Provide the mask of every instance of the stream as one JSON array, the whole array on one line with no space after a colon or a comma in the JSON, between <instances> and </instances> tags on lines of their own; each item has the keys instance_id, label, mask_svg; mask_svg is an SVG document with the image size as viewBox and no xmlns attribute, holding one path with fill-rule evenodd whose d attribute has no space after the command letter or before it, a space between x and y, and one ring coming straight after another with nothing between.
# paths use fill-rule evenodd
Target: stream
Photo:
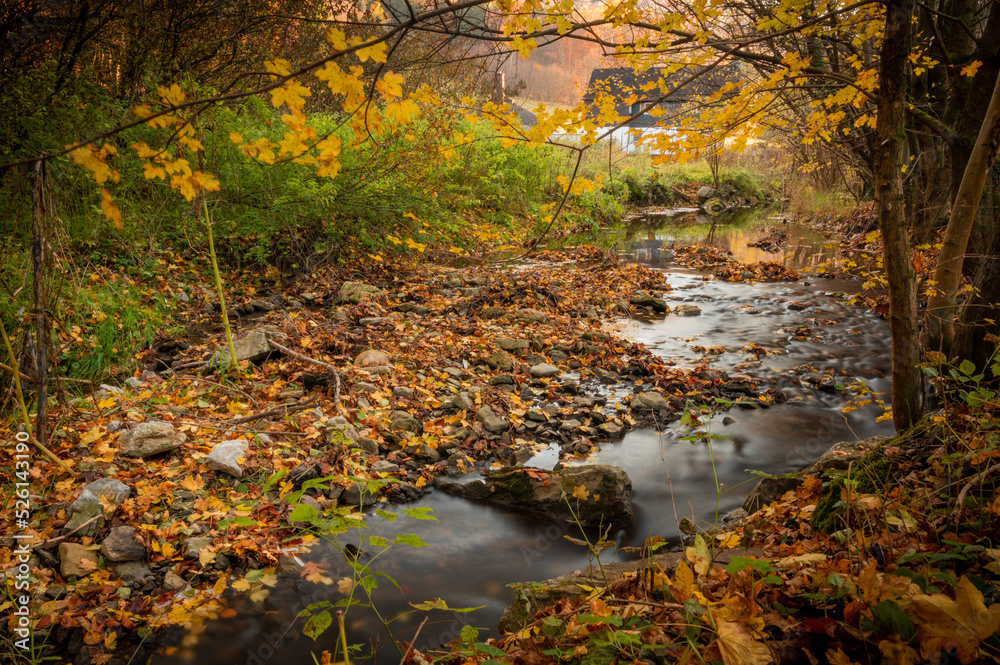
<instances>
[{"instance_id":1,"label":"stream","mask_svg":"<svg viewBox=\"0 0 1000 665\"><path fill-rule=\"evenodd\" d=\"M808 277L796 282L744 284L705 279L704 274L676 266L668 246L675 241L700 241L729 248L740 262L779 261L797 270L819 266L833 256L828 241L808 227L754 213L720 225L695 211L669 211L646 217L658 230L641 230L628 243L624 258L668 273L667 304L696 303L702 315L617 321L614 330L680 367L705 366L750 376L787 394L788 402L763 409L732 408L703 419L702 429L693 432L674 422L662 428L631 431L619 442L601 442L602 451L584 461L612 464L625 470L632 479L634 520L628 529L610 534L620 546L639 546L652 533L678 543L677 521L686 516L705 528L740 505L756 479L747 469L777 474L804 468L836 442L892 433L891 422L875 422L880 411L870 406L843 413L848 396L839 387L861 379L875 392L888 392L890 353L887 322L847 304L841 294L858 290L859 281ZM515 595L508 584L551 578L588 565L588 551L562 537L580 535L563 526L436 492L403 507L429 507L438 521L415 521L405 517L379 525L374 532L391 540L398 533L418 533L428 547L395 546L371 562L372 569L392 577L400 588L381 578L374 602L383 616L392 617L412 609L406 604L441 597L452 607L482 607L471 614L434 611L420 631L416 646L423 650L454 640L465 625L480 627L479 640L496 635L496 621ZM261 604L238 598L233 604L239 616L206 624L171 655L158 657L157 663L208 665L269 662L274 663L312 663L311 653L335 650L336 623L315 642L302 634L302 620L289 624L298 612L312 602L340 599L336 587L311 584L295 575L283 580ZM347 615L349 643L374 643L376 661L398 662L400 657L369 610L355 608ZM745 247L767 228L784 228L789 247L776 253ZM335 580L349 571L340 552L330 547L313 552ZM428 613L416 612L392 621L392 634L408 641ZM537 454L528 464L550 469L558 460L557 446ZM620 384L603 392L611 403L632 391ZM709 446L699 434L723 435ZM602 555L602 561L616 560L613 548ZM619 553L618 561L635 556Z\"/></svg>"}]
</instances>

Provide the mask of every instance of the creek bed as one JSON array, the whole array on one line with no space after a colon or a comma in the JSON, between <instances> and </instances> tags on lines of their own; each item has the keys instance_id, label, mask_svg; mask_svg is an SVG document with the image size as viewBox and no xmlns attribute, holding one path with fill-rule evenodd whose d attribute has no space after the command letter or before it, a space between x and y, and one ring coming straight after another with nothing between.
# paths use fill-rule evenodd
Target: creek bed
<instances>
[{"instance_id":1,"label":"creek bed","mask_svg":"<svg viewBox=\"0 0 1000 665\"><path fill-rule=\"evenodd\" d=\"M677 522L685 516L706 527L740 504L756 479L749 469L778 474L806 467L835 442L891 433L891 423L875 421L879 411L870 406L842 413L848 397L839 387L859 379L875 392L888 392L890 351L886 321L846 304L840 294L858 289L856 280L806 278L797 282L745 284L705 279L702 274L674 266L668 244L675 240L702 240L730 247L741 261L778 260L795 269L820 265L832 257L827 241L807 227L761 216L745 217L728 226L700 218L695 211L666 216L668 228L642 232L644 239L631 242L628 258L668 273L667 304L696 304L702 311L700 316L633 319L616 323L615 330L681 367L716 368L749 375L761 385L785 392L788 402L754 410L736 408L704 418L699 429L686 428L677 423L629 432L620 442L602 443L602 450L585 461L616 465L630 474L635 492L633 524L612 536L620 546L638 546L652 533L677 542ZM409 640L425 613L406 614L409 604L441 596L451 607L483 607L469 614L434 611L420 631L417 647L426 650L455 639L466 624L481 628L479 639L496 635L496 621L514 596L508 584L550 578L588 565L588 552L562 537L574 534L563 525L434 492L406 507L430 507L438 521L415 521L405 518L379 525L375 533L391 540L400 533L417 533L429 546L420 548L396 547L379 556L371 568L395 579L398 589L383 578L374 600L383 616L394 617L393 636ZM208 623L171 656L160 656L156 662L207 665L268 662L277 663L312 662L310 654L335 649L335 625L315 642L301 634L302 620L290 627L291 619L310 602L340 598L335 588L287 578L260 604L237 598L238 617ZM400 659L371 612L356 608L348 614L349 642L373 644L379 659ZM783 227L790 243L780 254L745 248L765 228ZM328 546L313 553L335 580L349 572L340 551ZM558 459L556 445L536 455L528 464L551 468ZM606 393L611 401L632 392L620 384ZM704 434L724 436L708 446Z\"/></svg>"}]
</instances>

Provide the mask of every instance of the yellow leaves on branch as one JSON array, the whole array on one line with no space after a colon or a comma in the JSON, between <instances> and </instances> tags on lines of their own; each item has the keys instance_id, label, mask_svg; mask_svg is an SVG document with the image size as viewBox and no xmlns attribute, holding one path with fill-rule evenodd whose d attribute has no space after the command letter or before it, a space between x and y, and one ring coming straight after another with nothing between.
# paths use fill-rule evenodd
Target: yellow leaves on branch
<instances>
[{"instance_id":1,"label":"yellow leaves on branch","mask_svg":"<svg viewBox=\"0 0 1000 665\"><path fill-rule=\"evenodd\" d=\"M88 170L97 184L104 184L108 179L116 183L120 180L120 173L108 165L106 161L109 156L118 154L118 150L112 145L106 144L99 149L89 144L72 150L69 154L74 163L82 166Z\"/></svg>"},{"instance_id":2,"label":"yellow leaves on branch","mask_svg":"<svg viewBox=\"0 0 1000 665\"><path fill-rule=\"evenodd\" d=\"M191 201L198 191L220 191L220 184L217 178L212 174L200 171L196 171L192 173L182 173L175 175L171 178L170 184L172 188L177 190L184 196L187 201Z\"/></svg>"},{"instance_id":3,"label":"yellow leaves on branch","mask_svg":"<svg viewBox=\"0 0 1000 665\"><path fill-rule=\"evenodd\" d=\"M103 187L100 188L101 202L101 208L103 213L106 218L113 222L116 228L122 228L122 214L120 210L114 202L110 193Z\"/></svg>"}]
</instances>

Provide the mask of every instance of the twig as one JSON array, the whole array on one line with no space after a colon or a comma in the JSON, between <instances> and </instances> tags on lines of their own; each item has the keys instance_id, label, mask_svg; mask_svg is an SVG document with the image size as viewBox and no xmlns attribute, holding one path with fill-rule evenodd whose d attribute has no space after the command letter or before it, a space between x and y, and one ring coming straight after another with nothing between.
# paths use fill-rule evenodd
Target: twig
<instances>
[{"instance_id":1,"label":"twig","mask_svg":"<svg viewBox=\"0 0 1000 665\"><path fill-rule=\"evenodd\" d=\"M963 511L965 498L970 491L980 484L983 478L993 474L1000 469L1000 464L995 464L983 473L978 474L965 485L959 493L956 506L952 513L951 517L954 522L958 521Z\"/></svg>"},{"instance_id":2,"label":"twig","mask_svg":"<svg viewBox=\"0 0 1000 665\"><path fill-rule=\"evenodd\" d=\"M273 340L269 339L267 343L274 348L294 358L323 367L333 374L335 381L335 404L338 410L343 417L347 418L348 415L342 405L340 397L341 382L339 372L334 366L328 363L314 359L294 351L278 343Z\"/></svg>"},{"instance_id":3,"label":"twig","mask_svg":"<svg viewBox=\"0 0 1000 665\"><path fill-rule=\"evenodd\" d=\"M229 425L237 425L272 416L273 415L286 415L295 412L307 409L315 403L316 399L315 396L302 403L274 408L259 413L229 421Z\"/></svg>"},{"instance_id":4,"label":"twig","mask_svg":"<svg viewBox=\"0 0 1000 665\"><path fill-rule=\"evenodd\" d=\"M176 371L176 370L193 368L194 367L202 367L208 365L208 361L195 361L182 364L175 367L170 367L169 369Z\"/></svg>"},{"instance_id":5,"label":"twig","mask_svg":"<svg viewBox=\"0 0 1000 665\"><path fill-rule=\"evenodd\" d=\"M100 518L104 517L103 512L91 518L73 530L65 534L48 540L42 543L40 547L46 548L50 545L58 542L67 538Z\"/></svg>"},{"instance_id":6,"label":"twig","mask_svg":"<svg viewBox=\"0 0 1000 665\"><path fill-rule=\"evenodd\" d=\"M606 603L625 604L634 604L647 606L656 608L669 609L683 609L684 605L676 603L661 603L649 601L609 598L605 600Z\"/></svg>"},{"instance_id":7,"label":"twig","mask_svg":"<svg viewBox=\"0 0 1000 665\"><path fill-rule=\"evenodd\" d=\"M400 665L405 665L407 659L413 650L413 646L417 639L422 629L430 617L425 617L417 629L412 638L409 642L406 650L401 658Z\"/></svg>"},{"instance_id":8,"label":"twig","mask_svg":"<svg viewBox=\"0 0 1000 665\"><path fill-rule=\"evenodd\" d=\"M251 395L240 389L234 386L228 386L205 379L199 376L175 376L175 378L182 380L189 380L193 382L207 383L227 390L231 390L241 394L249 399L256 407L257 401Z\"/></svg>"}]
</instances>

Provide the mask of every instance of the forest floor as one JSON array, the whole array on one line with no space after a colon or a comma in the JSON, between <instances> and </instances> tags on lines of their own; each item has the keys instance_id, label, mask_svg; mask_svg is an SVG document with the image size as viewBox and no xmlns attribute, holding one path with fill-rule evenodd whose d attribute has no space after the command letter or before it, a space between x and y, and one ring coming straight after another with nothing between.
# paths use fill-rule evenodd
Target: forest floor
<instances>
[{"instance_id":1,"label":"forest floor","mask_svg":"<svg viewBox=\"0 0 1000 665\"><path fill-rule=\"evenodd\" d=\"M435 478L523 462L538 445L560 444L563 456L584 456L603 440L618 438L656 415L637 396L655 391L664 401L663 415L680 419L690 404L709 404L720 398L768 406L782 396L721 374L675 369L601 325L629 313L665 314L663 273L625 263L592 246L540 252L518 265L460 265L454 257L354 270L320 270L297 282L250 276L229 279L227 301L243 361L227 368L217 302L208 279L198 282L182 258L173 255L158 287L176 298L176 324L137 359L142 366L125 382L52 404L48 445L61 464L34 451L28 469L4 468L4 482L31 487L26 530L34 538L27 564L36 620L34 653L76 662L123 663L175 643L180 634L209 619L235 615L230 603L237 591L263 598L281 570L313 582L338 585L319 564L293 565L289 548L309 549L311 526L356 521L358 508L378 500L404 504L428 492ZM696 536L683 564L625 580L538 612L523 630L500 641L467 641L444 659L522 663L713 660L734 663L797 662L953 662L983 662L1000 654L998 580L996 458L1000 442L986 380L958 372L946 413L882 447L841 478L808 479L774 503L724 531ZM678 252L679 260L695 267L716 264L717 278L748 281L797 277L777 264L735 265L716 249L694 247ZM712 566L717 551L738 545L764 548L765 556ZM18 539L0 540L9 590L16 578ZM634 398L613 402L595 397L597 384L628 386ZM15 624L9 622L3 652L17 654ZM0 516L13 524L21 506L8 499ZM96 269L99 280L126 279L110 269ZM0 603L13 622L14 594ZM176 275L184 273L188 288L176 289Z\"/></svg>"}]
</instances>

